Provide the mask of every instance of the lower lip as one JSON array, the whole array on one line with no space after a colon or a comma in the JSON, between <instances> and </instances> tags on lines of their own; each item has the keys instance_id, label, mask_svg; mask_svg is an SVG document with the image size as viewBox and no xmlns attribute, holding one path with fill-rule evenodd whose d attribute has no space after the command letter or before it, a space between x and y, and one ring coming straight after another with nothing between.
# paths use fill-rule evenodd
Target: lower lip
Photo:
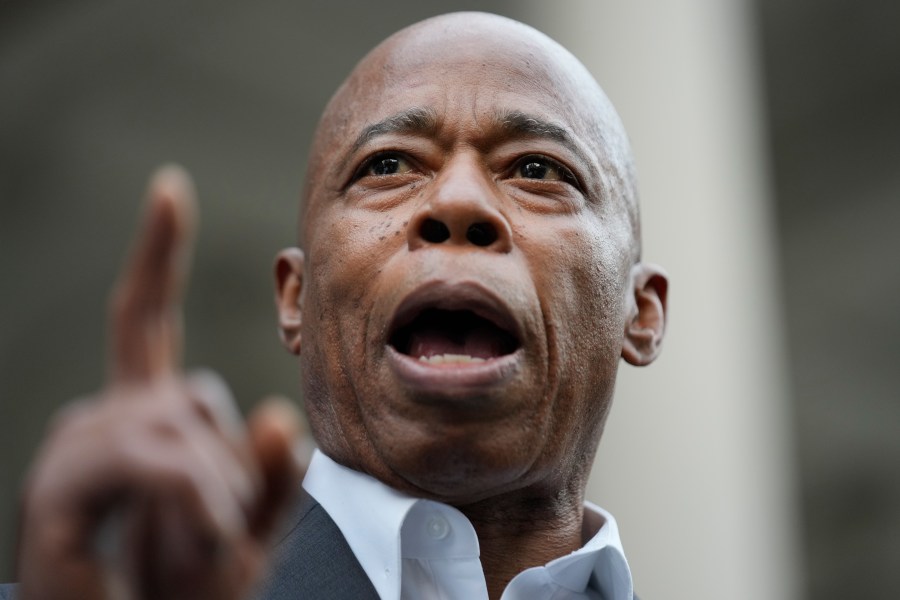
<instances>
[{"instance_id":1,"label":"lower lip","mask_svg":"<svg viewBox=\"0 0 900 600\"><path fill-rule=\"evenodd\" d=\"M521 348L511 354L486 360L485 362L432 364L401 353L391 346L387 346L387 358L392 369L406 385L424 393L448 394L477 392L501 384L511 378L517 371L522 355Z\"/></svg>"}]
</instances>

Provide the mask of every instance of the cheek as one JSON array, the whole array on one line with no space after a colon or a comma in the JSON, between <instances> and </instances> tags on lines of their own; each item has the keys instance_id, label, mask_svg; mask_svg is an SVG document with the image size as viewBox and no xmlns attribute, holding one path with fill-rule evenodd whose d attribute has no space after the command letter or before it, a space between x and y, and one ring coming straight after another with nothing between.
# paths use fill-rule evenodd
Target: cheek
<instances>
[{"instance_id":1,"label":"cheek","mask_svg":"<svg viewBox=\"0 0 900 600\"><path fill-rule=\"evenodd\" d=\"M318 216L318 222L324 224L313 232L308 245L306 295L308 302L304 311L304 326L312 337L318 338L317 351L327 351L332 369L343 369L341 362L352 369L361 367L365 352L365 336L381 288L391 283L384 281L384 270L405 240L405 218L393 214L344 208L337 212L341 205L337 203L334 210Z\"/></svg>"},{"instance_id":2,"label":"cheek","mask_svg":"<svg viewBox=\"0 0 900 600\"><path fill-rule=\"evenodd\" d=\"M607 235L596 227L587 227L576 221L566 227L559 227L543 233L544 239L534 240L531 262L534 266L534 276L539 288L545 290L543 301L546 316L555 331L559 332L560 351L589 352L589 356L579 357L578 364L590 364L610 353L612 343L616 352L621 341L625 304L625 292L629 270L621 239Z\"/></svg>"},{"instance_id":3,"label":"cheek","mask_svg":"<svg viewBox=\"0 0 900 600\"><path fill-rule=\"evenodd\" d=\"M555 374L557 391L554 413L557 424L554 429L560 436L573 442L577 439L594 439L609 407L620 357L626 305L625 300L629 269L626 246L620 238L606 233L592 221L574 220L549 232L549 228L542 229L543 239L534 239L532 260L535 280L543 291L542 304L551 339L551 371Z\"/></svg>"},{"instance_id":4,"label":"cheek","mask_svg":"<svg viewBox=\"0 0 900 600\"><path fill-rule=\"evenodd\" d=\"M366 295L367 288L380 274L390 258L405 241L405 227L408 222L403 216L390 212L376 212L356 208L341 210L339 214L327 214L318 221L326 224L315 235L315 249L312 253L312 275L317 281L319 289L333 302L348 303L356 308Z\"/></svg>"},{"instance_id":5,"label":"cheek","mask_svg":"<svg viewBox=\"0 0 900 600\"><path fill-rule=\"evenodd\" d=\"M348 462L356 455L345 448L359 445L362 418L355 402L352 373L360 374L365 368L365 341L367 326L382 269L396 243L405 237L399 230L403 221L381 214L365 214L361 211L341 210L339 214L327 211L315 215L314 226L307 230L307 267L305 277L301 362L304 396L311 427L320 446L328 449L332 456L343 456Z\"/></svg>"}]
</instances>

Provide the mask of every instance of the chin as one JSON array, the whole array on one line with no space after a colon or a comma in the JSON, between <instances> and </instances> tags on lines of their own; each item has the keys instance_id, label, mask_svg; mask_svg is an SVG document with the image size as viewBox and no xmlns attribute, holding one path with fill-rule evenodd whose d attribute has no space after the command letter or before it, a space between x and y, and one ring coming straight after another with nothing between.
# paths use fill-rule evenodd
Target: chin
<instances>
[{"instance_id":1,"label":"chin","mask_svg":"<svg viewBox=\"0 0 900 600\"><path fill-rule=\"evenodd\" d=\"M470 503L528 484L528 474L541 453L547 433L548 421L532 411L523 409L530 403L521 403L506 418L479 419L477 406L500 406L514 404L507 398L479 398L470 396L463 400L456 397L424 400L419 398L414 402L427 408L415 414L380 414L378 419L367 424L368 439L375 453L367 471L386 483L413 495L426 497L454 504ZM457 409L461 402L466 406L464 410Z\"/></svg>"}]
</instances>

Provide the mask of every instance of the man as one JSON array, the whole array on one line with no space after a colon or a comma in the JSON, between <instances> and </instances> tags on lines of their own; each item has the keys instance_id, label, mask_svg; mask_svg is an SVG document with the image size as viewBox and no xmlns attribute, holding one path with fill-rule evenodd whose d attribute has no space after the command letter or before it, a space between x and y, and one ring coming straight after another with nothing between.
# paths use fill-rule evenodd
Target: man
<instances>
[{"instance_id":1,"label":"man","mask_svg":"<svg viewBox=\"0 0 900 600\"><path fill-rule=\"evenodd\" d=\"M327 106L314 139L301 212L300 247L283 250L276 259L276 300L282 341L299 359L307 417L317 445L299 504L290 511L259 593L263 598L632 598L631 579L612 516L584 502L584 487L611 402L619 359L645 366L658 355L664 329L667 282L660 270L640 261L637 196L628 141L610 102L580 63L557 44L527 26L493 15L462 13L430 19L395 34L364 58ZM178 370L178 301L191 229L192 194L187 176L170 167L153 178L143 229L113 298L110 383L98 397L70 408L58 419L34 466L26 494L20 558L21 598L240 598L252 593L262 572L271 535L294 490L295 417L283 403L265 403L242 427L221 384L210 375L185 377Z\"/></svg>"}]
</instances>

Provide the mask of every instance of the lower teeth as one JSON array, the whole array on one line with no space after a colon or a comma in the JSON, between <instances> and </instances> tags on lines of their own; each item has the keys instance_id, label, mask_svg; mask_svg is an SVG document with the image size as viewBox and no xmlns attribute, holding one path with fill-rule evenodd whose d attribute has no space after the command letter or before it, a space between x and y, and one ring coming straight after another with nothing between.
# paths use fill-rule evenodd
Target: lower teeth
<instances>
[{"instance_id":1,"label":"lower teeth","mask_svg":"<svg viewBox=\"0 0 900 600\"><path fill-rule=\"evenodd\" d=\"M477 357L473 357L468 355L450 354L444 354L442 355L435 355L430 357L420 356L418 360L422 362L433 364L462 363L478 363L485 362L485 359Z\"/></svg>"}]
</instances>

